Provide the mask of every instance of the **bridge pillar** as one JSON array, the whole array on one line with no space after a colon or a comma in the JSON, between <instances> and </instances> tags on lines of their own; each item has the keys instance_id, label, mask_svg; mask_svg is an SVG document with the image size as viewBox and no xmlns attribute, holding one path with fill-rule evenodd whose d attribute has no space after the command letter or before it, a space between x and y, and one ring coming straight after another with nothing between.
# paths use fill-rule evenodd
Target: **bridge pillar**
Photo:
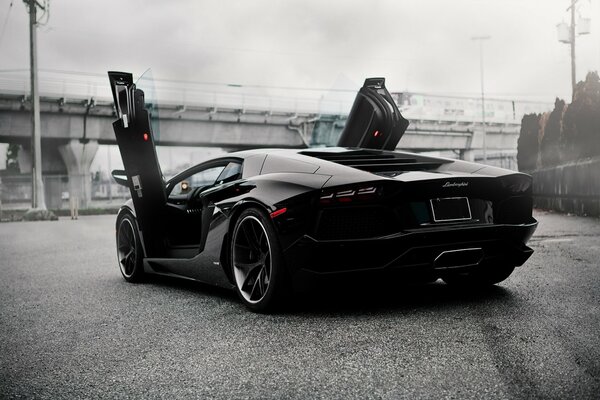
<instances>
[{"instance_id":1,"label":"bridge pillar","mask_svg":"<svg viewBox=\"0 0 600 400\"><path fill-rule=\"evenodd\" d=\"M464 150L460 150L460 159L465 161L474 162L475 156L474 158L475 153L474 150L470 149L462 149Z\"/></svg>"},{"instance_id":2,"label":"bridge pillar","mask_svg":"<svg viewBox=\"0 0 600 400\"><path fill-rule=\"evenodd\" d=\"M66 145L60 145L58 149L62 157L68 173L69 181L69 195L72 201L78 201L78 207L83 208L88 207L92 195L91 190L92 186L91 179L91 164L95 156L98 149L98 141L92 140L83 145L79 140L72 139Z\"/></svg>"},{"instance_id":3,"label":"bridge pillar","mask_svg":"<svg viewBox=\"0 0 600 400\"><path fill-rule=\"evenodd\" d=\"M65 172L65 166L56 144L51 140L46 140L42 139L42 174L46 206L51 210L62 209L62 193L63 189L62 176ZM22 174L28 174L31 178L32 168L32 158L30 149L25 145L20 145L18 154L19 172ZM31 180L25 184L31 188ZM32 191L29 190L29 196Z\"/></svg>"}]
</instances>

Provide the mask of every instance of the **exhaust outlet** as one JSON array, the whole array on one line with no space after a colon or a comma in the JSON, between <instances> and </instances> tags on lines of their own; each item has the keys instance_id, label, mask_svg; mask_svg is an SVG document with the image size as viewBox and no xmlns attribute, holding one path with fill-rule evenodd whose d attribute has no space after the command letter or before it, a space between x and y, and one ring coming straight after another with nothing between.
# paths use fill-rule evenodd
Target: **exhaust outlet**
<instances>
[{"instance_id":1,"label":"exhaust outlet","mask_svg":"<svg viewBox=\"0 0 600 400\"><path fill-rule=\"evenodd\" d=\"M485 256L482 248L468 248L464 249L450 250L441 252L434 260L434 269L442 269L461 268L479 265Z\"/></svg>"}]
</instances>

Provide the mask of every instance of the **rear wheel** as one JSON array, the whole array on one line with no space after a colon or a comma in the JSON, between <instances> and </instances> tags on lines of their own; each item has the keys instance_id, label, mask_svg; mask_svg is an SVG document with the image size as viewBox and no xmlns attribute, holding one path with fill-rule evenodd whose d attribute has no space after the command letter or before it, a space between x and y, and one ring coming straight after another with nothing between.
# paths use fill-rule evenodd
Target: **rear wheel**
<instances>
[{"instance_id":1,"label":"rear wheel","mask_svg":"<svg viewBox=\"0 0 600 400\"><path fill-rule=\"evenodd\" d=\"M508 278L514 270L515 266L497 265L481 265L474 270L467 272L447 272L442 275L444 282L450 285L475 287L482 286L490 286L501 282Z\"/></svg>"},{"instance_id":2,"label":"rear wheel","mask_svg":"<svg viewBox=\"0 0 600 400\"><path fill-rule=\"evenodd\" d=\"M287 283L281 249L272 223L265 213L255 208L250 208L242 212L236 221L232 234L230 259L237 292L239 297L249 309L259 312L271 311L281 305L287 290Z\"/></svg>"},{"instance_id":3,"label":"rear wheel","mask_svg":"<svg viewBox=\"0 0 600 400\"><path fill-rule=\"evenodd\" d=\"M125 280L129 282L138 282L144 277L143 264L143 255L136 221L132 214L126 212L119 217L117 224L116 240L117 248L117 257L120 270Z\"/></svg>"}]
</instances>

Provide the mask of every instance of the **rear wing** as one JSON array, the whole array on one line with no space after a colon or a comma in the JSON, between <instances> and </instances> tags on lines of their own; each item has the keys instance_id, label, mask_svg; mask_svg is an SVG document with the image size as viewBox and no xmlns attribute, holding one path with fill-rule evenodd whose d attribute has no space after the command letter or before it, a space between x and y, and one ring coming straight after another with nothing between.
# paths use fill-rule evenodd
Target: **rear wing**
<instances>
[{"instance_id":1,"label":"rear wing","mask_svg":"<svg viewBox=\"0 0 600 400\"><path fill-rule=\"evenodd\" d=\"M148 111L145 107L144 92L136 87L131 73L110 71L108 73L116 111L118 118L113 124L113 128L122 159L128 184L133 202L139 227L142 234L142 239L147 256L161 254L164 246L161 237L163 214L166 207L166 200L165 183L158 160Z\"/></svg>"},{"instance_id":2,"label":"rear wing","mask_svg":"<svg viewBox=\"0 0 600 400\"><path fill-rule=\"evenodd\" d=\"M385 86L385 78L367 78L358 93L338 142L339 147L349 147L387 150L394 151L410 122L403 117Z\"/></svg>"}]
</instances>

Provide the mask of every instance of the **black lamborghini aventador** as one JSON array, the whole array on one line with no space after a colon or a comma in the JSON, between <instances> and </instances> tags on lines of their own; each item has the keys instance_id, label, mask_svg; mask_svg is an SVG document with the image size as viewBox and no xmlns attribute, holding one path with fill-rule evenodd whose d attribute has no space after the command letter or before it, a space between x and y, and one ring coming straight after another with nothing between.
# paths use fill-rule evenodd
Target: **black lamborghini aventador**
<instances>
[{"instance_id":1,"label":"black lamborghini aventador","mask_svg":"<svg viewBox=\"0 0 600 400\"><path fill-rule=\"evenodd\" d=\"M143 91L135 87L130 73L109 72L118 119L113 125L125 170L113 172L114 179L130 188L132 198L120 209L116 224L116 241L119 267L124 278L132 282L139 281L146 274L157 274L187 278L236 290L243 303L253 311L267 311L277 307L290 292L323 276L334 278L355 273L385 274L394 270L396 276L419 274L434 280L441 277L448 284L479 286L501 282L528 259L532 251L526 244L538 225L532 214L531 178L524 174L480 164L394 151L408 125L386 89L382 78L368 79L358 93L337 147L312 149L258 149L231 153L194 166L165 182L157 159L152 131Z\"/></svg>"}]
</instances>

